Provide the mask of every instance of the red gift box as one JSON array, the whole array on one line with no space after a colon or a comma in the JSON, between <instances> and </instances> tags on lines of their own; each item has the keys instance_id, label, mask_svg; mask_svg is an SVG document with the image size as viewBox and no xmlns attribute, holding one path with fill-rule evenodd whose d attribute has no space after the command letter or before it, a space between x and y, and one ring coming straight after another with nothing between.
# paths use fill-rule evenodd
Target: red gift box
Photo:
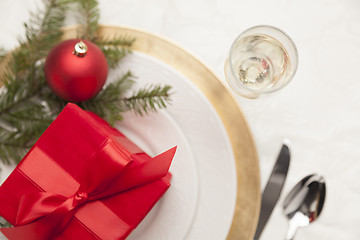
<instances>
[{"instance_id":1,"label":"red gift box","mask_svg":"<svg viewBox=\"0 0 360 240\"><path fill-rule=\"evenodd\" d=\"M95 114L84 111L74 104L68 104L22 160L0 188L0 214L15 227L0 229L3 234L10 239L125 239L130 233L143 219L170 186L170 174L168 170L177 147L175 147L157 156L152 158L118 131L110 126Z\"/></svg>"}]
</instances>

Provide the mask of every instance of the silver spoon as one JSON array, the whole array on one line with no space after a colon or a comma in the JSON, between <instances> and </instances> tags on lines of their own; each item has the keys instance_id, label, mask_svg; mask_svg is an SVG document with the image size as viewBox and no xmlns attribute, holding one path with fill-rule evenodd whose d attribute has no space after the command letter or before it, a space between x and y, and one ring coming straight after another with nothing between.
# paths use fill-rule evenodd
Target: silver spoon
<instances>
[{"instance_id":1,"label":"silver spoon","mask_svg":"<svg viewBox=\"0 0 360 240\"><path fill-rule=\"evenodd\" d=\"M302 179L299 183L297 183L287 196L284 202L283 207L285 215L289 218L289 227L286 236L285 240L290 240L294 239L296 232L299 227L303 227L307 226L311 223L317 219L321 212L324 204L326 192L325 181L323 177L315 174L311 174Z\"/></svg>"}]
</instances>

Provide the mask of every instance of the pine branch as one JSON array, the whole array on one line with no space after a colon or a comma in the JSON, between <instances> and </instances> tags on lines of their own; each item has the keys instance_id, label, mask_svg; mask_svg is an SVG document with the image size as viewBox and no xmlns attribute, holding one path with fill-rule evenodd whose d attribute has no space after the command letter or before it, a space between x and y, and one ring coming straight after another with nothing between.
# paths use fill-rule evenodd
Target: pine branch
<instances>
[{"instance_id":1,"label":"pine branch","mask_svg":"<svg viewBox=\"0 0 360 240\"><path fill-rule=\"evenodd\" d=\"M112 39L100 38L95 40L95 42L103 52L106 57L108 64L110 68L115 68L121 59L125 57L127 54L131 53L131 49L130 49L135 40L134 38L118 36Z\"/></svg>"},{"instance_id":2,"label":"pine branch","mask_svg":"<svg viewBox=\"0 0 360 240\"><path fill-rule=\"evenodd\" d=\"M33 79L29 78L24 79L20 78L12 79L5 83L0 96L0 156L3 161L8 163L11 161L18 162L21 158L45 130L53 120L54 116L48 112L48 110L42 101L35 94L43 88L47 88L43 75L40 74L35 76L39 77L38 85L33 85ZM42 73L42 66L37 66L37 71Z\"/></svg>"},{"instance_id":3,"label":"pine branch","mask_svg":"<svg viewBox=\"0 0 360 240\"><path fill-rule=\"evenodd\" d=\"M78 21L81 25L78 32L78 37L84 39L90 40L99 46L99 47L103 52L106 57L109 66L112 68L116 67L118 62L129 53L131 52L129 48L133 45L134 39L127 37L117 37L112 39L108 39L102 38L97 35L98 27L98 23L100 16L100 12L98 6L99 5L97 0L76 0L78 7L77 9L80 14Z\"/></svg>"},{"instance_id":4,"label":"pine branch","mask_svg":"<svg viewBox=\"0 0 360 240\"><path fill-rule=\"evenodd\" d=\"M146 114L150 112L155 112L159 109L166 108L167 104L171 103L170 94L171 86L167 85L163 86L157 85L152 85L148 87L138 90L132 97L126 98L121 99L120 105L123 105L126 111L131 110L141 115Z\"/></svg>"},{"instance_id":5,"label":"pine branch","mask_svg":"<svg viewBox=\"0 0 360 240\"><path fill-rule=\"evenodd\" d=\"M85 109L96 113L108 121L111 126L117 121L123 119L122 113L128 111L133 111L141 115L151 112L155 112L159 109L164 108L171 102L170 98L171 92L170 94L171 87L167 85L163 86L157 85L153 85L139 90L130 97L124 97L124 94L131 88L134 83L133 79L134 77L130 71L116 81L110 84L95 97L88 101L80 103L80 106Z\"/></svg>"},{"instance_id":6,"label":"pine branch","mask_svg":"<svg viewBox=\"0 0 360 240\"><path fill-rule=\"evenodd\" d=\"M96 39L98 27L98 23L100 16L100 12L98 6L99 4L97 0L76 0L78 4L78 12L80 13L80 17L78 20L82 27L80 29L78 34L80 38L85 39L92 41Z\"/></svg>"},{"instance_id":7,"label":"pine branch","mask_svg":"<svg viewBox=\"0 0 360 240\"><path fill-rule=\"evenodd\" d=\"M2 90L2 94L0 96L0 115L8 112L12 109L19 105L26 103L38 90L46 86L44 77L37 73L42 73L42 67L39 66L35 72L38 72L34 74L37 78L36 84L35 85L32 76L28 76L13 78L8 79L4 86Z\"/></svg>"},{"instance_id":8,"label":"pine branch","mask_svg":"<svg viewBox=\"0 0 360 240\"><path fill-rule=\"evenodd\" d=\"M84 109L94 112L109 122L110 125L112 125L118 120L123 120L121 113L125 111L119 107L118 103L121 98L135 83L133 74L129 71L115 81L109 84L96 96L88 101L82 102L78 105Z\"/></svg>"},{"instance_id":9,"label":"pine branch","mask_svg":"<svg viewBox=\"0 0 360 240\"><path fill-rule=\"evenodd\" d=\"M129 52L127 49L121 48L117 48L113 47L109 48L105 47L100 47L106 58L108 64L110 68L116 68L120 60L124 58Z\"/></svg>"},{"instance_id":10,"label":"pine branch","mask_svg":"<svg viewBox=\"0 0 360 240\"><path fill-rule=\"evenodd\" d=\"M0 78L4 85L1 90L0 99L0 156L2 161L6 163L14 162L18 162L48 126L54 118L50 115L46 113L46 109L42 102L37 99L36 95L42 88L46 87L43 72L43 61L41 61L52 47L60 41L62 33L60 28L63 24L65 17L65 2L58 0L49 0L44 1L45 9L37 14L32 14L29 24L25 24L26 32L26 40L19 40L20 46L11 52L6 61L2 72Z\"/></svg>"},{"instance_id":11,"label":"pine branch","mask_svg":"<svg viewBox=\"0 0 360 240\"><path fill-rule=\"evenodd\" d=\"M135 41L135 38L133 38L126 36L117 36L110 39L102 37L97 38L95 41L96 44L100 47L112 46L117 47L123 47L130 48Z\"/></svg>"},{"instance_id":12,"label":"pine branch","mask_svg":"<svg viewBox=\"0 0 360 240\"><path fill-rule=\"evenodd\" d=\"M44 116L40 119L29 118L31 119L24 118L19 116L15 117L9 114L10 115L3 115L1 120L13 128L12 132L5 129L0 130L0 156L3 162L8 163L13 162L18 163L23 156L35 142L42 133L43 133L53 120ZM34 104L31 104L31 107L34 107ZM35 112L39 110L35 110Z\"/></svg>"},{"instance_id":13,"label":"pine branch","mask_svg":"<svg viewBox=\"0 0 360 240\"><path fill-rule=\"evenodd\" d=\"M14 61L13 66L15 67L14 72L19 72L23 70L26 70L40 60L46 57L48 52L60 41L62 34L61 27L63 24L65 17L66 4L61 0L44 0L45 10L39 10L35 13L31 13L31 17L28 24L24 24L26 31L26 36L25 40L19 40L20 44L19 48L13 52L13 57Z\"/></svg>"}]
</instances>

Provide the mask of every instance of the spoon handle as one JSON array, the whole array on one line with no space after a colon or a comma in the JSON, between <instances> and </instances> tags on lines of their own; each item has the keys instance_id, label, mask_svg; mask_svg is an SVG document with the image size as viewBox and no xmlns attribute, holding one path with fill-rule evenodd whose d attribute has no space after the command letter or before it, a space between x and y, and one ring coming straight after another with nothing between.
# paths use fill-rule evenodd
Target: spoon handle
<instances>
[{"instance_id":1,"label":"spoon handle","mask_svg":"<svg viewBox=\"0 0 360 240\"><path fill-rule=\"evenodd\" d=\"M289 221L289 225L286 235L285 240L293 240L295 237L298 227L298 225L293 221Z\"/></svg>"}]
</instances>

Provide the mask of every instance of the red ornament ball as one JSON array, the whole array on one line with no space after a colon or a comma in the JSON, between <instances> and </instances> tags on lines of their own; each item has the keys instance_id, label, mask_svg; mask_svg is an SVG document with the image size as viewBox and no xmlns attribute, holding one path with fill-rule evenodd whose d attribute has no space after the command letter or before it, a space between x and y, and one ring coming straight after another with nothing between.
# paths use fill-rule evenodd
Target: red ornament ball
<instances>
[{"instance_id":1,"label":"red ornament ball","mask_svg":"<svg viewBox=\"0 0 360 240\"><path fill-rule=\"evenodd\" d=\"M106 59L100 48L90 41L77 39L71 39L60 43L52 49L46 59L44 69L45 77L48 84L55 94L67 101L79 102L87 100L95 96L102 88L106 81L108 71L108 67Z\"/></svg>"}]
</instances>

